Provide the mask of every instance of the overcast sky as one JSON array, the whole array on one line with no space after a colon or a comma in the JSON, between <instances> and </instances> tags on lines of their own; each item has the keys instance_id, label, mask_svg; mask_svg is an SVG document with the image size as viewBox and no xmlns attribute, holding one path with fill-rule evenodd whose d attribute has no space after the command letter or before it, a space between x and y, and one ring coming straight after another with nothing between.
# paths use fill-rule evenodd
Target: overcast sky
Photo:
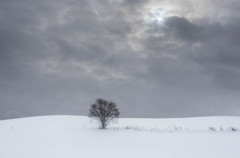
<instances>
[{"instance_id":1,"label":"overcast sky","mask_svg":"<svg viewBox=\"0 0 240 158\"><path fill-rule=\"evenodd\" d=\"M122 117L182 117L220 115L240 115L240 0L154 0L150 1L140 0L0 0L0 119L30 116L59 114L72 115L88 115L89 106L99 97L116 102Z\"/></svg>"}]
</instances>

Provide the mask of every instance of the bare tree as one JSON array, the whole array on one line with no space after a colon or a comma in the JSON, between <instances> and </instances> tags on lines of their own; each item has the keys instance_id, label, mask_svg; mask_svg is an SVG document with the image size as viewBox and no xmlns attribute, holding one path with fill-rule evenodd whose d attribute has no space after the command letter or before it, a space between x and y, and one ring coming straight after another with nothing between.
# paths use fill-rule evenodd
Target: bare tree
<instances>
[{"instance_id":1,"label":"bare tree","mask_svg":"<svg viewBox=\"0 0 240 158\"><path fill-rule=\"evenodd\" d=\"M88 116L95 119L99 121L101 125L100 127L101 129L105 129L106 127L113 119L118 118L120 113L115 103L111 101L103 100L105 99L98 98L95 103L91 105Z\"/></svg>"}]
</instances>

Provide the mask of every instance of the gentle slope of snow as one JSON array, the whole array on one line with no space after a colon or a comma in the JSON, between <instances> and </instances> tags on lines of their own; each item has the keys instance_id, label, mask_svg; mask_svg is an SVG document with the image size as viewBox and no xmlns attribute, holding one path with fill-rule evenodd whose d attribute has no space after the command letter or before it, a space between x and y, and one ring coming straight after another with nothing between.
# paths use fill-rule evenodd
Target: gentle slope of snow
<instances>
[{"instance_id":1,"label":"gentle slope of snow","mask_svg":"<svg viewBox=\"0 0 240 158\"><path fill-rule=\"evenodd\" d=\"M123 118L118 120L118 122L110 125L109 129L105 130L98 129L95 121L90 122L89 118L81 116L43 116L36 117L16 119L0 121L0 158L77 158L81 157L88 158L130 158L134 157L139 158L151 158L155 157L172 158L240 158L240 131L233 132L228 130L231 127L240 128L240 117L208 117L190 118L168 119L137 119ZM215 127L218 131L214 132L208 130L209 127ZM174 127L181 127L181 129L174 130ZM225 131L219 131L220 126ZM132 129L124 129L127 127Z\"/></svg>"}]
</instances>

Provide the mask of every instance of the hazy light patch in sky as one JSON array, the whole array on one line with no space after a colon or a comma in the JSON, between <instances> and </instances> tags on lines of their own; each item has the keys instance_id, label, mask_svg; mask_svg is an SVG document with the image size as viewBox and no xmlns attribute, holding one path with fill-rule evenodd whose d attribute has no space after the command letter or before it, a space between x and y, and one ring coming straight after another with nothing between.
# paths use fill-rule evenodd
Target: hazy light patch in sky
<instances>
[{"instance_id":1,"label":"hazy light patch in sky","mask_svg":"<svg viewBox=\"0 0 240 158\"><path fill-rule=\"evenodd\" d=\"M158 8L156 9L151 9L148 14L148 17L145 19L150 23L155 23L160 24L160 25L164 23L164 19L168 16L166 11L164 9Z\"/></svg>"}]
</instances>

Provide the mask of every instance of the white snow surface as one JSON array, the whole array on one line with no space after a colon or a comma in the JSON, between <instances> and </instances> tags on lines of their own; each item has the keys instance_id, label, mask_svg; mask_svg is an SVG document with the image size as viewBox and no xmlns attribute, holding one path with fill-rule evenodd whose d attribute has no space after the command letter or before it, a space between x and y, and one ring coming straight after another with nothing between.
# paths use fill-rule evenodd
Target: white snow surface
<instances>
[{"instance_id":1,"label":"white snow surface","mask_svg":"<svg viewBox=\"0 0 240 158\"><path fill-rule=\"evenodd\" d=\"M231 126L240 130L240 117L207 117L185 118L164 119L128 118L121 118L116 122L111 124L108 129L102 130L97 128L97 122L93 121L87 117L83 116L64 116L43 116L6 120L0 121L0 158L240 158L240 131L232 131ZM214 127L216 131L209 130L209 127Z\"/></svg>"}]
</instances>

